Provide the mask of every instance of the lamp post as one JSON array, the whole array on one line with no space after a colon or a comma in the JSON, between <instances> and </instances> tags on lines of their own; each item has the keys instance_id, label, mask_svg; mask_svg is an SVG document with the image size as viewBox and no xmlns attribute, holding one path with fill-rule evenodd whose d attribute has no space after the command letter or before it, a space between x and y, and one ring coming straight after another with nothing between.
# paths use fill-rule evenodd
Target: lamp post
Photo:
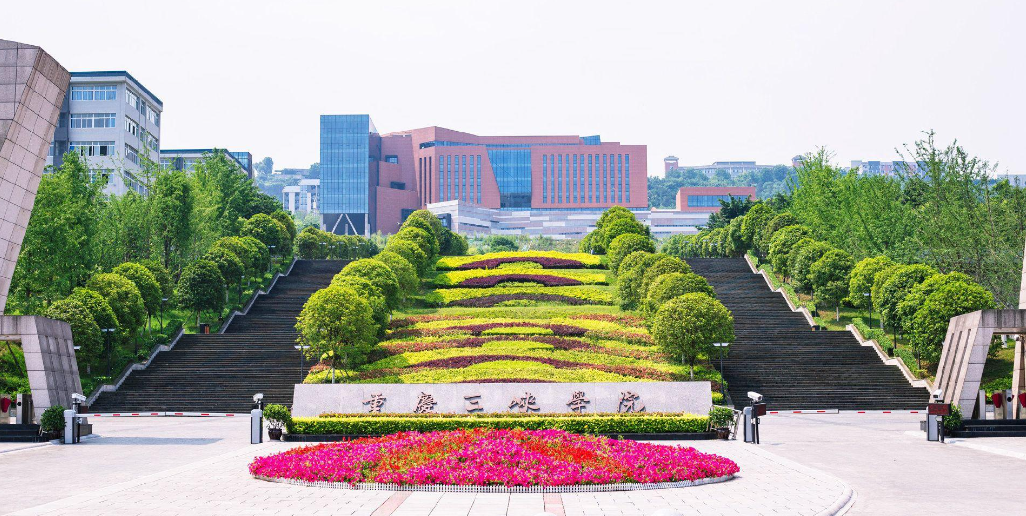
<instances>
[{"instance_id":1,"label":"lamp post","mask_svg":"<svg viewBox=\"0 0 1026 516\"><path fill-rule=\"evenodd\" d=\"M310 347L309 345L300 345L298 344L293 347L300 352L301 360L301 367L300 372L304 380L306 375L305 362L305 354Z\"/></svg>"},{"instance_id":2,"label":"lamp post","mask_svg":"<svg viewBox=\"0 0 1026 516\"><path fill-rule=\"evenodd\" d=\"M720 342L718 343L713 343L714 347L718 348L719 352L720 367L721 379L720 386L721 394L725 396L723 384L723 357L724 351L730 344L726 342Z\"/></svg>"},{"instance_id":3,"label":"lamp post","mask_svg":"<svg viewBox=\"0 0 1026 516\"><path fill-rule=\"evenodd\" d=\"M112 374L112 348L110 342L110 334L116 330L116 328L105 328L100 330L104 334L107 359L107 375L109 378Z\"/></svg>"},{"instance_id":4,"label":"lamp post","mask_svg":"<svg viewBox=\"0 0 1026 516\"><path fill-rule=\"evenodd\" d=\"M868 300L869 306L868 324L867 327L871 329L872 327L872 304L871 293L867 292L862 295Z\"/></svg>"},{"instance_id":5,"label":"lamp post","mask_svg":"<svg viewBox=\"0 0 1026 516\"><path fill-rule=\"evenodd\" d=\"M322 255L325 259L329 259L329 252L327 246L328 244L325 242L320 242L319 245L322 246Z\"/></svg>"},{"instance_id":6,"label":"lamp post","mask_svg":"<svg viewBox=\"0 0 1026 516\"><path fill-rule=\"evenodd\" d=\"M268 245L269 250L269 254L270 256L268 272L270 272L273 265L274 257L274 251L276 247L276 246L272 245Z\"/></svg>"}]
</instances>

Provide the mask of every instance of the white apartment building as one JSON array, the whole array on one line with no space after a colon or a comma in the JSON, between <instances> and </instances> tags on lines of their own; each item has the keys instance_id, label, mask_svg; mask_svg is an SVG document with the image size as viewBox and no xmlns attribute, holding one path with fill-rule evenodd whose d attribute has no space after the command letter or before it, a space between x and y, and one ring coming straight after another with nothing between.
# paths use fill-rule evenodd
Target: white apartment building
<instances>
[{"instance_id":1,"label":"white apartment building","mask_svg":"<svg viewBox=\"0 0 1026 516\"><path fill-rule=\"evenodd\" d=\"M301 179L298 185L285 186L282 191L282 203L285 210L293 214L298 212L311 213L315 213L319 212L319 204L318 199L320 183L320 179Z\"/></svg>"},{"instance_id":2,"label":"white apartment building","mask_svg":"<svg viewBox=\"0 0 1026 516\"><path fill-rule=\"evenodd\" d=\"M93 72L71 72L70 85L62 105L57 127L49 149L48 164L59 167L64 153L75 150L84 156L95 178L108 181L104 192L119 196L131 190L147 194L147 180L142 174L144 160L158 162L159 157L162 102L126 71L97 71Z\"/></svg>"}]
</instances>

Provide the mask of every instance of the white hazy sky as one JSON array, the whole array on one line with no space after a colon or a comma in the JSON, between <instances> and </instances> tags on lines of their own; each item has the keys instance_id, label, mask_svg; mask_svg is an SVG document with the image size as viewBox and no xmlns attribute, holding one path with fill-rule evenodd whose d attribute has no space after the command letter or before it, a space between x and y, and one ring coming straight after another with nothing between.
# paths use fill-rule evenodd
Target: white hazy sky
<instances>
[{"instance_id":1,"label":"white hazy sky","mask_svg":"<svg viewBox=\"0 0 1026 516\"><path fill-rule=\"evenodd\" d=\"M219 146L273 157L276 167L304 167L318 160L318 114L370 113L381 132L437 125L479 134L600 134L604 140L648 145L650 175L662 175L662 157L674 153L684 165L743 159L786 164L792 156L826 145L841 164L854 159L895 159L895 148L932 128L944 143L956 138L972 153L1001 164L1001 172L1026 173L1023 121L1026 117L1026 5L1021 2L878 1L672 2L547 1L347 1L105 0L100 2L7 0L0 23L0 37L40 45L71 70L127 70L164 101L162 148Z\"/></svg>"}]
</instances>

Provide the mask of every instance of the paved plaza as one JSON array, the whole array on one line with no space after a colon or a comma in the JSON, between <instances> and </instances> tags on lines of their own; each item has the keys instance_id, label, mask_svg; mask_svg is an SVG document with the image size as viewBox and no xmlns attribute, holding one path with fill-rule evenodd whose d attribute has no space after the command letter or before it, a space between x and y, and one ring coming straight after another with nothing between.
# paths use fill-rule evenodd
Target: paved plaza
<instances>
[{"instance_id":1,"label":"paved plaza","mask_svg":"<svg viewBox=\"0 0 1026 516\"><path fill-rule=\"evenodd\" d=\"M216 514L491 515L532 515L544 512L565 516L648 515L666 507L688 514L906 514L962 508L977 513L994 512L1006 502L1006 489L994 478L1013 478L1026 472L1026 460L1013 454L1026 440L977 440L967 444L957 441L947 445L929 443L917 432L919 415L833 415L772 416L764 419L762 446L738 442L702 441L688 443L704 451L725 455L738 463L742 472L730 482L681 489L556 495L528 494L397 493L386 491L355 491L295 486L252 480L245 469L251 458L290 448L292 443L248 444L248 419L200 418L136 418L93 420L97 436L78 445L6 446L0 449L0 467L9 488L0 512L16 514Z\"/></svg>"}]
</instances>

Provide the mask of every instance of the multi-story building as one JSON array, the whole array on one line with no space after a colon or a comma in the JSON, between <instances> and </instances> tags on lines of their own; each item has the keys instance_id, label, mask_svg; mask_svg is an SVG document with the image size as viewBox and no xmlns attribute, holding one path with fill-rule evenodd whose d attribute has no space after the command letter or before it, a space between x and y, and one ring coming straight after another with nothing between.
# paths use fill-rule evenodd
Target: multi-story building
<instances>
[{"instance_id":1,"label":"multi-story building","mask_svg":"<svg viewBox=\"0 0 1026 516\"><path fill-rule=\"evenodd\" d=\"M308 213L319 213L318 200L318 196L320 184L320 179L301 179L298 185L285 186L282 190L282 203L285 210L291 213L303 212Z\"/></svg>"},{"instance_id":2,"label":"multi-story building","mask_svg":"<svg viewBox=\"0 0 1026 516\"><path fill-rule=\"evenodd\" d=\"M196 163L206 155L216 152L223 152L226 157L237 165L251 180L253 177L252 160L250 152L233 152L222 149L212 148L206 149L165 149L160 151L160 165L172 168L176 170L192 171Z\"/></svg>"},{"instance_id":3,"label":"multi-story building","mask_svg":"<svg viewBox=\"0 0 1026 516\"><path fill-rule=\"evenodd\" d=\"M408 213L431 204L458 200L469 205L498 210L546 210L554 212L597 211L616 205L647 210L647 146L604 142L597 136L481 136L438 127L430 127L380 135L369 115L321 115L320 173L321 181L320 210L324 227L337 233L395 232Z\"/></svg>"},{"instance_id":4,"label":"multi-story building","mask_svg":"<svg viewBox=\"0 0 1026 516\"><path fill-rule=\"evenodd\" d=\"M732 197L755 199L756 187L681 187L676 195L676 211L680 212L703 213L714 213L719 211L721 207L720 201L728 201Z\"/></svg>"},{"instance_id":5,"label":"multi-story building","mask_svg":"<svg viewBox=\"0 0 1026 516\"><path fill-rule=\"evenodd\" d=\"M83 155L95 177L107 180L105 192L120 195L132 190L146 194L148 181L141 174L146 160L155 162L159 159L162 101L126 71L98 71L93 72L71 72L70 86L61 108L58 124L53 136L48 154L48 164L59 167L66 152L75 151Z\"/></svg>"},{"instance_id":6,"label":"multi-story building","mask_svg":"<svg viewBox=\"0 0 1026 516\"><path fill-rule=\"evenodd\" d=\"M917 173L920 169L920 163L913 161L903 161L899 160L893 161L863 160L852 160L850 170L858 169L859 173L863 175L879 175L890 176L901 173Z\"/></svg>"},{"instance_id":7,"label":"multi-story building","mask_svg":"<svg viewBox=\"0 0 1026 516\"><path fill-rule=\"evenodd\" d=\"M679 166L679 159L675 156L667 156L664 160L664 172L669 172L676 169L698 171L710 176L720 171L728 173L731 177L735 177L747 172L757 172L774 168L780 165L760 165L753 161L715 161L711 165Z\"/></svg>"}]
</instances>

